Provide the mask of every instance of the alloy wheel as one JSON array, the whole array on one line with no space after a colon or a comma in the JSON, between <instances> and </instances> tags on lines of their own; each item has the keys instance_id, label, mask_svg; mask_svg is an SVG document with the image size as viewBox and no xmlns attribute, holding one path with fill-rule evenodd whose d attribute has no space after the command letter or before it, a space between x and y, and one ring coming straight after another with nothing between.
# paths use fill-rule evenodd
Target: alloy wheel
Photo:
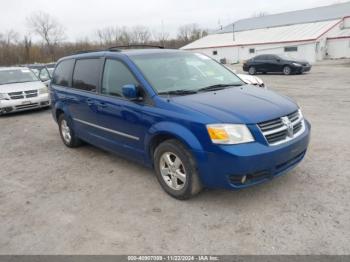
<instances>
[{"instance_id":1,"label":"alloy wheel","mask_svg":"<svg viewBox=\"0 0 350 262\"><path fill-rule=\"evenodd\" d=\"M179 190L183 189L186 183L186 171L182 162L180 158L175 154L171 152L166 152L161 156L159 166L160 164L160 169L161 175L166 184L172 189L175 190Z\"/></svg>"},{"instance_id":2,"label":"alloy wheel","mask_svg":"<svg viewBox=\"0 0 350 262\"><path fill-rule=\"evenodd\" d=\"M285 68L284 66L283 73L286 75L290 75L291 71L291 68L287 66Z\"/></svg>"},{"instance_id":3,"label":"alloy wheel","mask_svg":"<svg viewBox=\"0 0 350 262\"><path fill-rule=\"evenodd\" d=\"M71 142L71 136L70 129L68 125L66 120L63 119L61 122L61 130L62 136L65 142L68 144Z\"/></svg>"},{"instance_id":4,"label":"alloy wheel","mask_svg":"<svg viewBox=\"0 0 350 262\"><path fill-rule=\"evenodd\" d=\"M254 75L256 72L256 71L255 67L250 67L249 69L249 73L250 75Z\"/></svg>"}]
</instances>

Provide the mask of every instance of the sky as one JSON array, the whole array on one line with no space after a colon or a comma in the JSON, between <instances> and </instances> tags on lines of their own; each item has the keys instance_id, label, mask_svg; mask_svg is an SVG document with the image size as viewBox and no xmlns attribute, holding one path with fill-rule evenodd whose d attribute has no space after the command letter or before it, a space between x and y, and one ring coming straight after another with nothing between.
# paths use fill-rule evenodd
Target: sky
<instances>
[{"instance_id":1,"label":"sky","mask_svg":"<svg viewBox=\"0 0 350 262\"><path fill-rule=\"evenodd\" d=\"M0 15L0 33L12 29L20 33L22 36L30 31L26 23L26 18L34 12L41 11L47 12L54 17L64 26L66 34L66 40L71 41L81 40L88 36L91 39L96 39L96 32L98 29L110 26L134 26L141 25L149 27L151 31L156 31L160 32L162 29L171 36L175 36L179 26L190 23L196 23L203 28L214 29L218 29L220 24L224 26L239 19L251 17L254 13L265 12L271 14L321 6L345 1L339 0L225 0L29 0L0 0L1 4Z\"/></svg>"}]
</instances>

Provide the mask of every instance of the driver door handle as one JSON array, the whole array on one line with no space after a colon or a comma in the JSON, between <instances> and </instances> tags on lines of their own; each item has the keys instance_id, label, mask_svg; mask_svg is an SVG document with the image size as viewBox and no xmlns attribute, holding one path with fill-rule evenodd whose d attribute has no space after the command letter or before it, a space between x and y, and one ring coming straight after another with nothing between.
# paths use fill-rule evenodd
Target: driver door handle
<instances>
[{"instance_id":1,"label":"driver door handle","mask_svg":"<svg viewBox=\"0 0 350 262\"><path fill-rule=\"evenodd\" d=\"M93 106L95 104L93 100L91 99L87 99L86 102L89 106Z\"/></svg>"},{"instance_id":2,"label":"driver door handle","mask_svg":"<svg viewBox=\"0 0 350 262\"><path fill-rule=\"evenodd\" d=\"M98 107L103 108L107 108L108 106L106 103L102 102L98 102L97 105Z\"/></svg>"}]
</instances>

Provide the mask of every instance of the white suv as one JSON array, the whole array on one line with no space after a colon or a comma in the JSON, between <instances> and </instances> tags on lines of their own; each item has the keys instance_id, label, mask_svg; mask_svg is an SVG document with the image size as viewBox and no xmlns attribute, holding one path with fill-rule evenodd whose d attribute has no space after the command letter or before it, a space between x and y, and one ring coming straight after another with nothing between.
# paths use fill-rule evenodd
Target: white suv
<instances>
[{"instance_id":1,"label":"white suv","mask_svg":"<svg viewBox=\"0 0 350 262\"><path fill-rule=\"evenodd\" d=\"M50 106L50 101L48 89L38 78L32 71L27 68L21 67L8 67L6 68L0 68L0 115L8 113L32 109L46 107Z\"/></svg>"}]
</instances>

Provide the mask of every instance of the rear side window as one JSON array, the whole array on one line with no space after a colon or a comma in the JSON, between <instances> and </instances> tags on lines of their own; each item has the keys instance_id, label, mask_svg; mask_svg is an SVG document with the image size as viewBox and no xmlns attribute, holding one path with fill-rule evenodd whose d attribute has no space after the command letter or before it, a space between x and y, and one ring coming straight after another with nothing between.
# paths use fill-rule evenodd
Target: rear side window
<instances>
[{"instance_id":1,"label":"rear side window","mask_svg":"<svg viewBox=\"0 0 350 262\"><path fill-rule=\"evenodd\" d=\"M96 92L99 83L102 60L98 58L99 59L81 59L76 61L73 77L73 88L92 92Z\"/></svg>"},{"instance_id":2,"label":"rear side window","mask_svg":"<svg viewBox=\"0 0 350 262\"><path fill-rule=\"evenodd\" d=\"M72 71L73 71L74 64L74 60L72 59L70 60L66 60L59 63L55 70L52 82L53 82L53 84L64 86L71 86Z\"/></svg>"},{"instance_id":3,"label":"rear side window","mask_svg":"<svg viewBox=\"0 0 350 262\"><path fill-rule=\"evenodd\" d=\"M138 82L130 71L122 62L115 60L107 59L105 65L103 76L103 80L101 93L103 94L115 96L122 97L122 88L124 85L131 84L138 85Z\"/></svg>"},{"instance_id":4,"label":"rear side window","mask_svg":"<svg viewBox=\"0 0 350 262\"><path fill-rule=\"evenodd\" d=\"M267 56L263 55L259 55L261 56L257 56L253 59L255 60L259 60L257 61L261 60L265 60L266 58L265 57Z\"/></svg>"}]
</instances>

